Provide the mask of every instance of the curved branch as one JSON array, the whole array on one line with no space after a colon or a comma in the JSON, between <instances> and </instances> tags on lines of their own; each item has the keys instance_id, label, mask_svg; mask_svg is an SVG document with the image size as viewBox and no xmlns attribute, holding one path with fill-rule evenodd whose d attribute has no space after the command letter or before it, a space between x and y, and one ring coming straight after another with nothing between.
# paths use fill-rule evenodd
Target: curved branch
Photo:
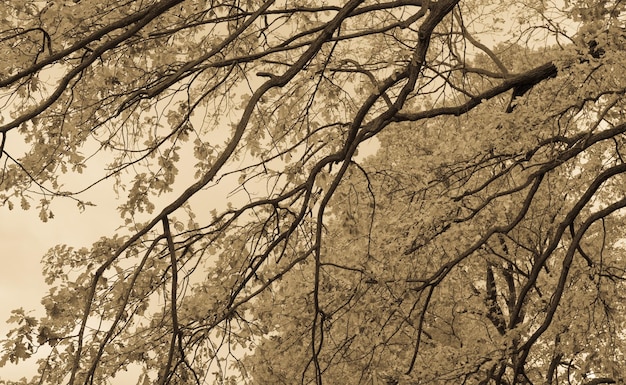
<instances>
[{"instance_id":1,"label":"curved branch","mask_svg":"<svg viewBox=\"0 0 626 385\"><path fill-rule=\"evenodd\" d=\"M480 104L484 101L489 100L516 87L519 87L531 83L535 84L539 82L556 76L558 71L556 66L551 61L516 76L508 78L500 84L484 92L460 105L451 107L441 107L415 113L396 113L392 120L396 122L411 121L415 121L438 116L447 115L459 116L468 112Z\"/></svg>"}]
</instances>

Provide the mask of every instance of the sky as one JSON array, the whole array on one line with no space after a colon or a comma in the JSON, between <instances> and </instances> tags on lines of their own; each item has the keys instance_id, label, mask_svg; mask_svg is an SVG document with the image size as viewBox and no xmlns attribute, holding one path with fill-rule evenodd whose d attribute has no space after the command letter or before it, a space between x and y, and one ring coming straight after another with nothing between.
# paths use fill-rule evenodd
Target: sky
<instances>
[{"instance_id":1,"label":"sky","mask_svg":"<svg viewBox=\"0 0 626 385\"><path fill-rule=\"evenodd\" d=\"M40 261L49 248L62 243L76 247L89 246L101 236L112 233L119 224L119 215L115 209L116 205L115 195L111 193L110 187L103 185L90 192L97 199L98 207L88 207L82 214L71 200L57 200L53 206L55 218L44 223L40 220L36 209L24 211L17 205L11 212L5 207L0 208L0 241L3 245L2 250L3 255L0 273L0 340L5 337L11 326L6 324L12 310L20 307L36 316L45 315L40 301L47 291L47 286L43 280ZM31 377L33 365L17 365L8 364L0 369L0 379L16 380L24 376Z\"/></svg>"}]
</instances>

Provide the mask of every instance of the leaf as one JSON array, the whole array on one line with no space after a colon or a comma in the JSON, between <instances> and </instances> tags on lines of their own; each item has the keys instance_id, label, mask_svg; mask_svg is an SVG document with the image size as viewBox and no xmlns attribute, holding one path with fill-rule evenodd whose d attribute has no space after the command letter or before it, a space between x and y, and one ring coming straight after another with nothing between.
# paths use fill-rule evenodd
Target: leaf
<instances>
[{"instance_id":1,"label":"leaf","mask_svg":"<svg viewBox=\"0 0 626 385\"><path fill-rule=\"evenodd\" d=\"M22 196L21 199L21 208L24 210L28 210L30 208L30 204L24 196Z\"/></svg>"}]
</instances>

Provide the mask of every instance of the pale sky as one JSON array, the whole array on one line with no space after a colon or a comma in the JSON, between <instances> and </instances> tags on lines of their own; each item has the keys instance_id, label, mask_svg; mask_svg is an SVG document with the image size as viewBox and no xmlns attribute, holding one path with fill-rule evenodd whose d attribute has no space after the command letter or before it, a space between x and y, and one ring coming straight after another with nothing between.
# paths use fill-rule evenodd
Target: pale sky
<instances>
[{"instance_id":1,"label":"pale sky","mask_svg":"<svg viewBox=\"0 0 626 385\"><path fill-rule=\"evenodd\" d=\"M47 286L44 282L41 272L40 260L50 247L63 243L79 248L84 246L88 247L101 236L112 234L121 221L116 210L115 196L108 186L98 186L93 192L93 196L100 195L97 207L89 207L81 214L73 201L58 199L52 207L56 218L44 223L40 220L36 209L24 211L17 205L11 212L5 207L0 208L0 237L2 244L3 259L0 271L0 338L4 339L11 326L4 322L9 318L11 310L22 307L27 311L35 309L34 315L44 315L43 308L39 301L47 292ZM0 370L0 379L16 380L24 376L29 377L33 375L31 366L8 364Z\"/></svg>"}]
</instances>

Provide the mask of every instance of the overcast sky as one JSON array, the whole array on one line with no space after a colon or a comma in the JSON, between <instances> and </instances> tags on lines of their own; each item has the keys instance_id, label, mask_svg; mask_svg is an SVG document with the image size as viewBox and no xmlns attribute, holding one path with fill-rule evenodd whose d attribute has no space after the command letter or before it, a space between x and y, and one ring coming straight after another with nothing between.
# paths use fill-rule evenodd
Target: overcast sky
<instances>
[{"instance_id":1,"label":"overcast sky","mask_svg":"<svg viewBox=\"0 0 626 385\"><path fill-rule=\"evenodd\" d=\"M116 209L116 199L109 186L98 186L89 194L93 197L98 196L98 207L89 207L81 214L73 201L61 199L55 201L52 208L56 217L44 224L38 217L38 211L34 208L24 212L19 206L19 202L13 210L9 211L6 206L0 208L0 233L3 257L0 272L0 337L4 339L11 326L4 322L9 318L11 310L22 307L27 311L34 310L34 315L43 315L43 307L39 302L46 293L48 288L42 278L40 260L50 247L63 243L76 247L89 246L101 236L112 234L121 221ZM31 377L33 365L16 365L8 364L0 370L0 379L16 380L24 376Z\"/></svg>"}]
</instances>

